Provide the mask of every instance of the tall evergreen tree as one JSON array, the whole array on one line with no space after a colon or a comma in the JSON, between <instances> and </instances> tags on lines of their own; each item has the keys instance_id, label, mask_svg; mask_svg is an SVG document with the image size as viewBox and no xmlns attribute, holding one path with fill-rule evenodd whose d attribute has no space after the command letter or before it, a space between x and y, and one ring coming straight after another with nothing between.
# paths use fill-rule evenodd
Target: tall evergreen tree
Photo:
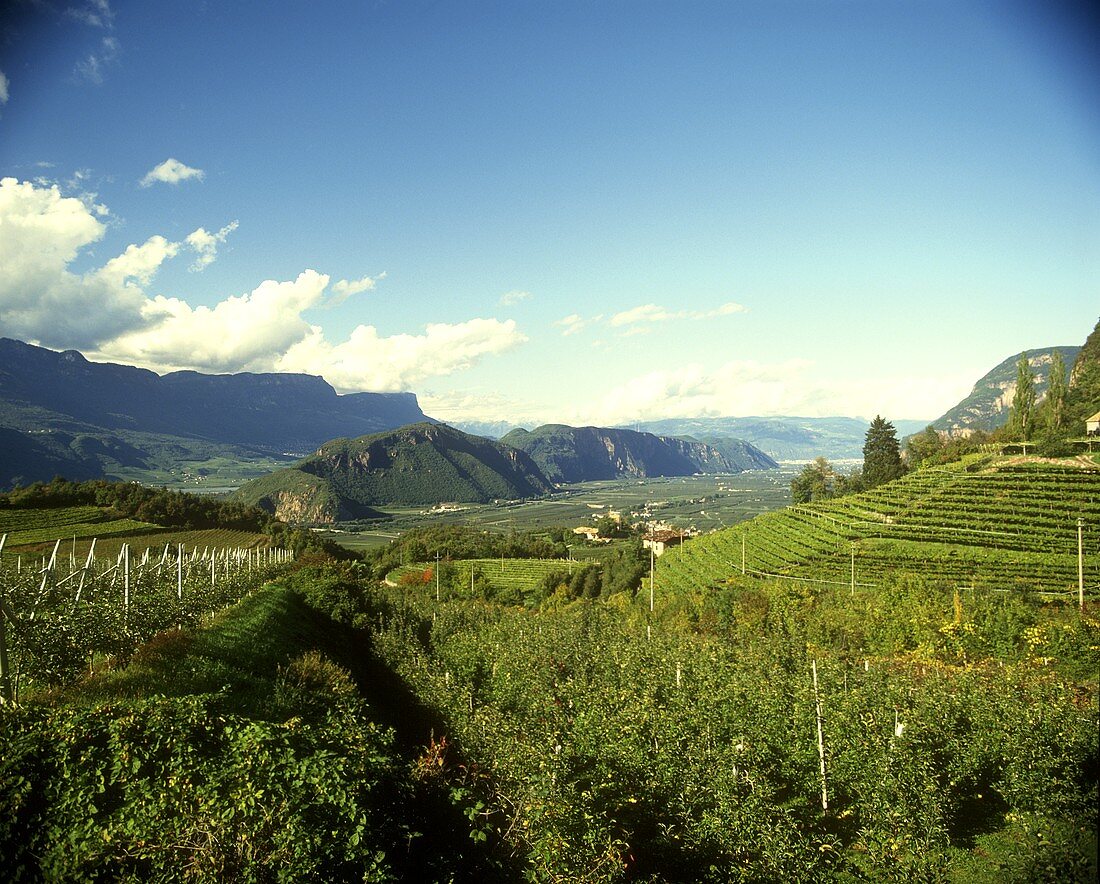
<instances>
[{"instance_id":1,"label":"tall evergreen tree","mask_svg":"<svg viewBox=\"0 0 1100 884\"><path fill-rule=\"evenodd\" d=\"M864 459L863 470L863 479L866 487L871 488L900 477L904 473L900 455L900 447L895 427L880 416L876 416L866 434L863 450Z\"/></svg>"},{"instance_id":2,"label":"tall evergreen tree","mask_svg":"<svg viewBox=\"0 0 1100 884\"><path fill-rule=\"evenodd\" d=\"M1016 388L1010 413L1009 428L1013 436L1022 441L1030 440L1033 430L1035 404L1036 396L1034 379L1026 350L1021 356L1017 366Z\"/></svg>"},{"instance_id":3,"label":"tall evergreen tree","mask_svg":"<svg viewBox=\"0 0 1100 884\"><path fill-rule=\"evenodd\" d=\"M1048 429L1051 435L1055 437L1060 436L1065 423L1065 408L1068 389L1066 368L1060 351L1056 350L1052 355L1047 394L1044 410Z\"/></svg>"}]
</instances>

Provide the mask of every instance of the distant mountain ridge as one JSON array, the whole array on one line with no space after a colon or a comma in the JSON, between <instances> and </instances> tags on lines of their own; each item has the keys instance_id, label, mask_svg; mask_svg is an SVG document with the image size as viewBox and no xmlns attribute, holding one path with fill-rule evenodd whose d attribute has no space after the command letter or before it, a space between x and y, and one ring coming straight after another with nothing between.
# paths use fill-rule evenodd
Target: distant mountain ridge
<instances>
[{"instance_id":1,"label":"distant mountain ridge","mask_svg":"<svg viewBox=\"0 0 1100 884\"><path fill-rule=\"evenodd\" d=\"M592 427L574 427L558 424L547 424L530 431L517 428L502 438L501 442L527 452L551 480L558 483L572 483L629 477L680 476L698 473L734 473L749 469L773 468L779 466L764 453L749 446L724 453L713 446L692 438L663 436L626 429Z\"/></svg>"},{"instance_id":2,"label":"distant mountain ridge","mask_svg":"<svg viewBox=\"0 0 1100 884\"><path fill-rule=\"evenodd\" d=\"M238 501L264 508L286 521L320 523L362 518L374 512L373 507L389 505L427 505L448 502L484 503L494 499L520 499L552 492L552 484L528 455L506 445L459 431L446 425L425 422L355 439L336 439L323 444L317 452L292 466L243 485L233 496Z\"/></svg>"},{"instance_id":3,"label":"distant mountain ridge","mask_svg":"<svg viewBox=\"0 0 1100 884\"><path fill-rule=\"evenodd\" d=\"M968 434L976 430L990 431L1007 424L1015 395L1017 368L1021 354L1016 354L1005 359L977 381L968 396L931 424L934 429L952 434ZM1054 351L1060 351L1068 375L1083 347L1077 346L1060 346L1027 350L1028 359L1034 378L1037 403L1043 399L1049 386L1050 370Z\"/></svg>"},{"instance_id":4,"label":"distant mountain ridge","mask_svg":"<svg viewBox=\"0 0 1100 884\"><path fill-rule=\"evenodd\" d=\"M803 461L822 456L832 459L860 459L869 421L851 417L828 417L824 418L784 416L774 417L749 416L731 417L675 418L637 423L636 427L653 433L681 436L687 435L713 443L717 439L743 439L776 460L785 461ZM927 421L909 420L892 420L900 437L927 427Z\"/></svg>"},{"instance_id":5,"label":"distant mountain ridge","mask_svg":"<svg viewBox=\"0 0 1100 884\"><path fill-rule=\"evenodd\" d=\"M19 433L22 438L10 436L4 450L19 450L19 460L0 467L0 486L9 486L16 477L28 481L51 478L57 472L76 476L102 475L120 461L111 453L122 454L139 466L160 460L171 447L183 458L190 449L218 449L233 457L311 451L330 438L368 434L427 419L412 393L361 393L340 395L321 377L302 374L252 373L208 375L186 370L162 375L132 366L90 362L77 351L59 352L0 337L0 426Z\"/></svg>"}]
</instances>

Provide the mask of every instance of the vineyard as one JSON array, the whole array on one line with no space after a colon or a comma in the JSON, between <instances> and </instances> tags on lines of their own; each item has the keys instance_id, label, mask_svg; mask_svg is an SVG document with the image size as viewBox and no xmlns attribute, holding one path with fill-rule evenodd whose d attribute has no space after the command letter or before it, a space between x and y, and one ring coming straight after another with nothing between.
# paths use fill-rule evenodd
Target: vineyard
<instances>
[{"instance_id":1,"label":"vineyard","mask_svg":"<svg viewBox=\"0 0 1100 884\"><path fill-rule=\"evenodd\" d=\"M1100 470L1038 463L1016 464L977 457L946 468L926 469L868 492L823 503L793 506L694 540L660 562L656 578L659 587L673 594L700 590L740 574L807 579L872 587L887 574L912 573L923 579L1002 590L1076 593L1078 570L1078 519L1082 520L1083 568L1087 590L1095 592L1100 579Z\"/></svg>"},{"instance_id":2,"label":"vineyard","mask_svg":"<svg viewBox=\"0 0 1100 884\"><path fill-rule=\"evenodd\" d=\"M796 594L776 580L737 598L739 626L725 640L683 633L671 617L648 618L641 598L534 611L459 601L436 603L429 589L384 589L373 601L372 646L424 704L444 716L447 738L477 765L448 768L465 788L476 788L483 799L474 824L526 864L526 877L538 881L1090 880L1096 869L1092 821L1098 754L1095 691L1074 688L1034 658L959 666L895 657L855 658L815 623L822 599ZM1084 647L1098 635L1095 621L1077 652L1094 664L1097 655ZM1026 647L1019 624L1012 639Z\"/></svg>"},{"instance_id":3,"label":"vineyard","mask_svg":"<svg viewBox=\"0 0 1100 884\"><path fill-rule=\"evenodd\" d=\"M156 525L132 519L114 517L108 508L93 506L75 506L62 508L0 509L0 534L8 534L8 548L32 545L48 542L52 544L58 537L77 538L100 538L161 530Z\"/></svg>"},{"instance_id":4,"label":"vineyard","mask_svg":"<svg viewBox=\"0 0 1100 884\"><path fill-rule=\"evenodd\" d=\"M42 557L4 556L7 535L0 534L0 697L17 702L26 689L69 682L101 657L126 657L138 645L166 628L196 624L202 617L235 602L273 576L289 559L286 550L270 548L191 547L166 541L155 553L148 545L137 552L124 542L115 556L102 556L93 537L79 560L74 546L62 552L62 540L55 540L50 553Z\"/></svg>"},{"instance_id":5,"label":"vineyard","mask_svg":"<svg viewBox=\"0 0 1100 884\"><path fill-rule=\"evenodd\" d=\"M491 597L520 598L551 574L571 573L573 569L592 564L586 560L566 559L502 559L467 559L444 563L440 570L441 578L445 567L447 569L445 586L466 589L476 585L475 589L462 593L461 597L467 598L488 593ZM425 562L401 566L388 573L384 581L391 586L407 585L420 583L435 586L437 562Z\"/></svg>"}]
</instances>

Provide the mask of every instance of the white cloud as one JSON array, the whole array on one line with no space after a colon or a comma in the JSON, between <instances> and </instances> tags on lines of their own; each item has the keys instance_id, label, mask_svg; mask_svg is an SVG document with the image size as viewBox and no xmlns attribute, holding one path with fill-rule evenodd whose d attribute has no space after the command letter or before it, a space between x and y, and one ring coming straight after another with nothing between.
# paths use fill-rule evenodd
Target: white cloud
<instances>
[{"instance_id":1,"label":"white cloud","mask_svg":"<svg viewBox=\"0 0 1100 884\"><path fill-rule=\"evenodd\" d=\"M346 342L334 345L326 341L320 328L313 326L306 338L289 349L274 365L278 371L296 371L320 374L340 391L364 390L391 391L406 390L425 379L469 368L486 356L500 354L526 341L527 337L518 330L514 321L478 318L455 324L428 324L421 335L400 334L383 338L373 326L359 325Z\"/></svg>"},{"instance_id":2,"label":"white cloud","mask_svg":"<svg viewBox=\"0 0 1100 884\"><path fill-rule=\"evenodd\" d=\"M91 53L76 63L75 72L79 77L95 85L100 85L104 82L106 70L117 62L120 51L120 45L117 39L112 36L102 38L99 49Z\"/></svg>"},{"instance_id":3,"label":"white cloud","mask_svg":"<svg viewBox=\"0 0 1100 884\"><path fill-rule=\"evenodd\" d=\"M108 0L89 0L84 5L65 9L65 14L90 26L110 29L113 25L114 13L110 6Z\"/></svg>"},{"instance_id":4,"label":"white cloud","mask_svg":"<svg viewBox=\"0 0 1100 884\"><path fill-rule=\"evenodd\" d=\"M331 286L332 295L324 306L333 307L339 305L353 295L366 291L372 290L376 287L377 283L386 277L386 272L384 271L375 277L365 276L357 280L351 280L343 279L339 280Z\"/></svg>"},{"instance_id":5,"label":"white cloud","mask_svg":"<svg viewBox=\"0 0 1100 884\"><path fill-rule=\"evenodd\" d=\"M132 280L146 281L173 248L163 237L153 237L142 246L132 246L100 269L81 275L67 269L82 249L102 239L106 229L93 210L80 199L62 196L57 185L40 186L10 178L0 179L0 332L15 337L57 347L88 347L146 322L140 312L146 296Z\"/></svg>"},{"instance_id":6,"label":"white cloud","mask_svg":"<svg viewBox=\"0 0 1100 884\"><path fill-rule=\"evenodd\" d=\"M587 319L583 319L579 314L574 313L553 322L553 324L562 328L562 336L570 336L578 333L588 326L597 323L603 319L603 313Z\"/></svg>"},{"instance_id":7,"label":"white cloud","mask_svg":"<svg viewBox=\"0 0 1100 884\"><path fill-rule=\"evenodd\" d=\"M512 290L503 294L499 300L499 304L506 307L513 306L531 297L531 292L520 290Z\"/></svg>"},{"instance_id":8,"label":"white cloud","mask_svg":"<svg viewBox=\"0 0 1100 884\"><path fill-rule=\"evenodd\" d=\"M701 320L747 312L747 308L735 302L727 302L714 309L704 311L692 310L670 311L663 307L652 303L638 306L613 315L609 322L612 327L635 326L644 323L656 323L682 319ZM627 333L640 333L635 331Z\"/></svg>"},{"instance_id":9,"label":"white cloud","mask_svg":"<svg viewBox=\"0 0 1100 884\"><path fill-rule=\"evenodd\" d=\"M0 70L0 105L6 104L10 98L9 81L6 75Z\"/></svg>"},{"instance_id":10,"label":"white cloud","mask_svg":"<svg viewBox=\"0 0 1100 884\"><path fill-rule=\"evenodd\" d=\"M218 245L225 242L229 234L238 228L239 222L234 220L215 233L210 233L201 227L194 231L186 237L186 242L197 254L189 269L194 272L200 272L216 259Z\"/></svg>"},{"instance_id":11,"label":"white cloud","mask_svg":"<svg viewBox=\"0 0 1100 884\"><path fill-rule=\"evenodd\" d=\"M345 343L330 343L320 327L309 325L302 314L323 304L329 289L330 276L308 269L289 281L266 280L250 292L224 299L211 306L193 306L175 297L150 296L145 290L160 267L186 247L211 260L217 245L237 226L235 221L213 235L201 227L179 244L157 234L127 248L101 266L78 275L68 268L84 248L103 239L106 229L95 206L75 197L63 197L56 184L43 185L6 178L0 180L0 333L59 349L77 347L93 358L135 364L156 370L193 369L204 371L298 371L321 374L341 390L403 390L423 380L468 368L487 356L499 354L528 340L511 321L478 318L455 324L429 323L422 334L382 337L373 326L359 325ZM340 281L333 288L337 297L368 289L381 276Z\"/></svg>"},{"instance_id":12,"label":"white cloud","mask_svg":"<svg viewBox=\"0 0 1100 884\"><path fill-rule=\"evenodd\" d=\"M896 418L934 418L964 395L969 386L963 377L950 375L881 377L853 379L823 378L817 366L807 360L793 359L775 363L762 363L750 360L732 361L710 370L697 363L668 370L656 370L633 378L611 389L583 415L583 419L619 424L639 420L685 417L770 415L831 416L835 415L868 416L878 412Z\"/></svg>"},{"instance_id":13,"label":"white cloud","mask_svg":"<svg viewBox=\"0 0 1100 884\"><path fill-rule=\"evenodd\" d=\"M645 322L658 322L676 318L681 314L674 314L655 304L645 304L613 315L609 321L612 326L617 327Z\"/></svg>"},{"instance_id":14,"label":"white cloud","mask_svg":"<svg viewBox=\"0 0 1100 884\"><path fill-rule=\"evenodd\" d=\"M193 307L179 299L157 296L143 305L143 316L150 322L146 328L118 336L101 347L98 355L114 360L163 369L187 368L219 372L250 370L271 370L276 357L311 334L310 326L301 318L301 313L319 302L329 281L329 276L307 269L292 281L266 280L251 292L227 298L212 307L203 306Z\"/></svg>"},{"instance_id":15,"label":"white cloud","mask_svg":"<svg viewBox=\"0 0 1100 884\"><path fill-rule=\"evenodd\" d=\"M190 167L173 158L169 158L148 172L140 181L140 186L148 187L157 182L173 184L192 179L203 180L206 173L201 169Z\"/></svg>"},{"instance_id":16,"label":"white cloud","mask_svg":"<svg viewBox=\"0 0 1100 884\"><path fill-rule=\"evenodd\" d=\"M176 255L179 249L179 244L170 242L160 235L153 235L141 246L130 244L124 253L108 261L106 265L94 272L94 275L116 285L124 285L132 279L142 286L149 284L162 263Z\"/></svg>"}]
</instances>

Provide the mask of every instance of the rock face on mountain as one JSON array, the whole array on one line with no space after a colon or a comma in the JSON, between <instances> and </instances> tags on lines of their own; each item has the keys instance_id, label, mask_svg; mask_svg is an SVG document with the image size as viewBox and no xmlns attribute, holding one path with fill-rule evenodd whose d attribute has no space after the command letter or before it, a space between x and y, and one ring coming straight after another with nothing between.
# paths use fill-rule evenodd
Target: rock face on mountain
<instances>
[{"instance_id":1,"label":"rock face on mountain","mask_svg":"<svg viewBox=\"0 0 1100 884\"><path fill-rule=\"evenodd\" d=\"M958 404L931 424L934 429L954 435L967 435L975 430L990 431L1007 424L1015 393L1017 369L1020 353L1007 358L976 382L970 394ZM1060 351L1067 370L1073 365L1081 348L1076 346L1063 346L1028 350L1028 361L1034 376L1037 401L1041 401L1048 389L1050 369L1054 351Z\"/></svg>"},{"instance_id":2,"label":"rock face on mountain","mask_svg":"<svg viewBox=\"0 0 1100 884\"><path fill-rule=\"evenodd\" d=\"M176 456L185 460L193 451L231 458L306 452L335 437L361 435L426 420L413 393L362 393L339 395L323 378L301 374L252 374L204 375L190 370L161 375L131 366L91 362L76 351L59 352L0 337L0 427L18 433L4 449L20 451L19 463L0 463L0 488L16 482L48 479L58 472L67 476L102 476L120 463L145 464L151 469Z\"/></svg>"},{"instance_id":3,"label":"rock face on mountain","mask_svg":"<svg viewBox=\"0 0 1100 884\"><path fill-rule=\"evenodd\" d=\"M351 439L337 439L323 444L317 452L292 466L246 484L233 495L236 500L265 508L286 521L320 523L367 517L376 505L428 505L446 502L487 502L494 499L518 499L549 493L553 487L530 457L514 448L443 425L423 422L393 431Z\"/></svg>"},{"instance_id":4,"label":"rock face on mountain","mask_svg":"<svg viewBox=\"0 0 1100 884\"><path fill-rule=\"evenodd\" d=\"M503 437L501 442L527 452L551 480L558 483L570 483L628 477L680 476L698 473L736 473L746 468L743 463L736 462L714 447L692 438L666 437L632 430L550 424L539 427L532 431L517 429ZM770 461L762 452L757 452L761 459L759 463Z\"/></svg>"}]
</instances>

